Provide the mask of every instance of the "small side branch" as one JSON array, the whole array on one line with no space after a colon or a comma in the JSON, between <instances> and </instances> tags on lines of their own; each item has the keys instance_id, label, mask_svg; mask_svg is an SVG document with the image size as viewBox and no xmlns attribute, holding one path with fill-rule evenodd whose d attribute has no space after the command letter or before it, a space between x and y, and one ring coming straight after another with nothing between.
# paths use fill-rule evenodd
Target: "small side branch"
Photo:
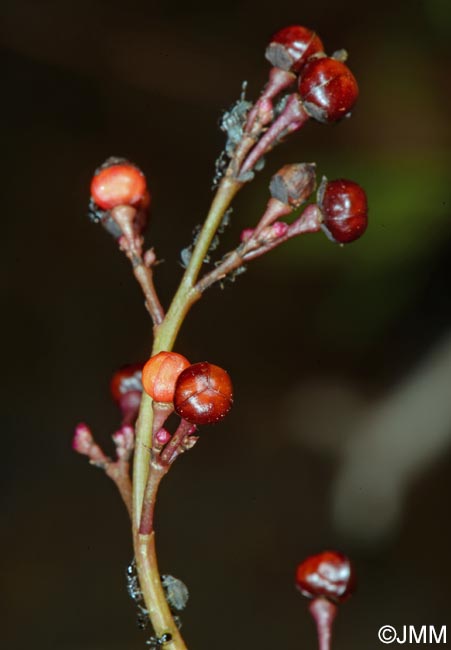
<instances>
[{"instance_id":1,"label":"small side branch","mask_svg":"<svg viewBox=\"0 0 451 650\"><path fill-rule=\"evenodd\" d=\"M136 266L133 263L133 273L141 288L144 294L146 307L153 321L155 327L161 324L164 318L164 311L157 295L153 279L153 272L151 267L147 267L141 258Z\"/></svg>"},{"instance_id":2,"label":"small side branch","mask_svg":"<svg viewBox=\"0 0 451 650\"><path fill-rule=\"evenodd\" d=\"M130 477L130 459L134 445L134 432L132 427L128 426L124 426L112 436L115 444L117 459L114 461L106 455L101 448L95 441L90 428L85 424L80 424L76 427L72 445L74 450L79 453L88 457L90 464L104 470L106 475L114 481L131 519L132 515L132 485Z\"/></svg>"}]
</instances>

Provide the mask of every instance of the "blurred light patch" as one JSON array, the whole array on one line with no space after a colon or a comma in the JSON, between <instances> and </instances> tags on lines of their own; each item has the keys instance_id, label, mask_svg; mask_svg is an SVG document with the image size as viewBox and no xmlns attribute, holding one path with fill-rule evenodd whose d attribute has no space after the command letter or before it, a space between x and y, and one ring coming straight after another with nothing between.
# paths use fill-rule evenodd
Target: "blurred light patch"
<instances>
[{"instance_id":1,"label":"blurred light patch","mask_svg":"<svg viewBox=\"0 0 451 650\"><path fill-rule=\"evenodd\" d=\"M288 413L288 429L293 439L318 451L337 454L339 459L338 471L331 487L330 497L331 516L336 529L349 541L363 545L377 544L393 536L401 525L405 498L413 482L420 479L423 472L448 451L451 441L451 336L446 336L428 356L420 361L410 374L381 399L371 404L365 404L357 389L345 384L333 384L329 381L312 386L298 388L296 400L291 397L291 409Z\"/></svg>"}]
</instances>

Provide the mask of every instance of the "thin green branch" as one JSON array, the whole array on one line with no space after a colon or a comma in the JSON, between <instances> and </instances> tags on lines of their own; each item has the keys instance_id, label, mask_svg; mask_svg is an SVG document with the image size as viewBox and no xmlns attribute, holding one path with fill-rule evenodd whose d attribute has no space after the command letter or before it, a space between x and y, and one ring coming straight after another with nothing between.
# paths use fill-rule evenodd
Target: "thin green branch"
<instances>
[{"instance_id":1,"label":"thin green branch","mask_svg":"<svg viewBox=\"0 0 451 650\"><path fill-rule=\"evenodd\" d=\"M164 591L160 580L156 557L154 533L144 535L139 533L143 502L149 471L153 416L152 399L144 393L136 426L136 437L133 482L133 534L139 581L151 622L157 635L168 633L172 634L172 640L167 644L168 650L186 650L186 646L176 627L171 613L166 601ZM202 229L199 235L189 263L169 309L162 323L155 328L155 336L152 355L164 350L168 351L172 349L181 326L191 306L200 298L201 294L194 287L211 243L227 209L242 184L233 177L230 167L219 186Z\"/></svg>"}]
</instances>

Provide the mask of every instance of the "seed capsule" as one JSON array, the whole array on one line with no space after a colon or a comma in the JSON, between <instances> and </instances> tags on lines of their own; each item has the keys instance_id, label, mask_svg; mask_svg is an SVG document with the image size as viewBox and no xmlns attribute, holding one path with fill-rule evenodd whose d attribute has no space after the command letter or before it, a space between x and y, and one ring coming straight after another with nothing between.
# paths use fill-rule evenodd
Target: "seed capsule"
<instances>
[{"instance_id":1,"label":"seed capsule","mask_svg":"<svg viewBox=\"0 0 451 650\"><path fill-rule=\"evenodd\" d=\"M174 408L178 415L191 423L200 425L214 423L222 419L230 411L233 401L233 391L230 377L224 369L207 362L202 362L191 365L182 372L177 380L174 396Z\"/></svg>"},{"instance_id":2,"label":"seed capsule","mask_svg":"<svg viewBox=\"0 0 451 650\"><path fill-rule=\"evenodd\" d=\"M122 163L108 165L100 169L94 176L91 183L91 195L94 202L97 206L104 210L109 210L120 205L148 207L150 200L150 196L147 191L146 180L143 173L134 165L128 162L120 162Z\"/></svg>"},{"instance_id":3,"label":"seed capsule","mask_svg":"<svg viewBox=\"0 0 451 650\"><path fill-rule=\"evenodd\" d=\"M311 30L303 26L293 25L284 28L274 34L268 47L265 55L272 65L287 71L298 73L309 57L316 53L324 51L323 45L319 37Z\"/></svg>"},{"instance_id":4,"label":"seed capsule","mask_svg":"<svg viewBox=\"0 0 451 650\"><path fill-rule=\"evenodd\" d=\"M298 565L296 572L296 586L304 596L311 598L325 597L335 602L342 602L348 598L354 590L355 586L355 579L353 567L349 559L344 555L335 551L325 551L319 554L311 556Z\"/></svg>"},{"instance_id":5,"label":"seed capsule","mask_svg":"<svg viewBox=\"0 0 451 650\"><path fill-rule=\"evenodd\" d=\"M357 82L347 65L340 61L327 57L313 58L306 63L300 74L299 81L299 93L303 101L304 107L308 114L319 122L327 123L334 122L346 116L353 107L358 97L359 92Z\"/></svg>"},{"instance_id":6,"label":"seed capsule","mask_svg":"<svg viewBox=\"0 0 451 650\"><path fill-rule=\"evenodd\" d=\"M323 183L318 193L318 204L323 215L323 222L322 226L328 236L333 240L339 243L350 243L363 235L368 225L368 209L366 193L361 186L351 180L339 179Z\"/></svg>"}]
</instances>

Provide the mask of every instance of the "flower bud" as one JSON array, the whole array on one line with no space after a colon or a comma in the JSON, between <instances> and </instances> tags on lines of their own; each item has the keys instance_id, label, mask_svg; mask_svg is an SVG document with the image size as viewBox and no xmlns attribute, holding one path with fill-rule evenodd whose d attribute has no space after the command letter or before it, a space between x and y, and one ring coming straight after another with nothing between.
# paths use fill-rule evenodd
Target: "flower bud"
<instances>
[{"instance_id":1,"label":"flower bud","mask_svg":"<svg viewBox=\"0 0 451 650\"><path fill-rule=\"evenodd\" d=\"M288 164L283 167L272 177L269 188L273 198L277 199L283 203L289 205L293 208L297 208L306 201L314 190L316 185L316 165L313 163L302 163L298 164Z\"/></svg>"}]
</instances>

